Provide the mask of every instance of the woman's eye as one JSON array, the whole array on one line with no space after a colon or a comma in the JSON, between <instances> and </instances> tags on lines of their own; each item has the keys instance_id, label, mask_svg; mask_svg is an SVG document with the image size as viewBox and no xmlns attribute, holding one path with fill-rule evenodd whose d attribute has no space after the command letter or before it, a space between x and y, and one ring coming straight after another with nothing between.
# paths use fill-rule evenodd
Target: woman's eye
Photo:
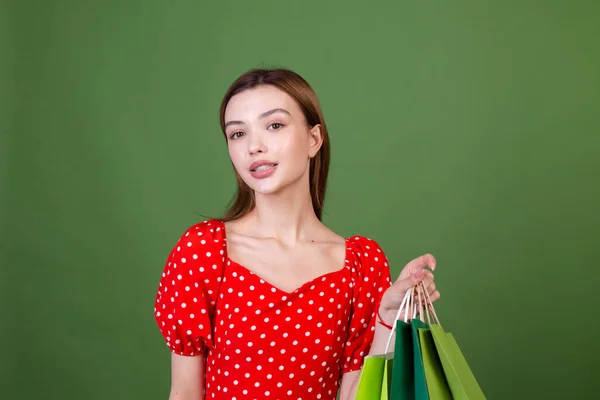
<instances>
[{"instance_id":1,"label":"woman's eye","mask_svg":"<svg viewBox=\"0 0 600 400\"><path fill-rule=\"evenodd\" d=\"M269 128L271 128L275 130L282 128L284 125L280 123L273 123L269 125Z\"/></svg>"},{"instance_id":2,"label":"woman's eye","mask_svg":"<svg viewBox=\"0 0 600 400\"><path fill-rule=\"evenodd\" d=\"M244 133L242 132L235 132L230 135L230 139L236 139L243 136Z\"/></svg>"}]
</instances>

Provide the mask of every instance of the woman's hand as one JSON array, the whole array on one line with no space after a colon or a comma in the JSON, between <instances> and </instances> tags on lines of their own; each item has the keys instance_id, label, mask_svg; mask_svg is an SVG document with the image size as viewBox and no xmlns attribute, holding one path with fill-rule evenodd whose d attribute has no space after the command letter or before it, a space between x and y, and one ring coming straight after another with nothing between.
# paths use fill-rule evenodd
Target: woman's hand
<instances>
[{"instance_id":1,"label":"woman's hand","mask_svg":"<svg viewBox=\"0 0 600 400\"><path fill-rule=\"evenodd\" d=\"M433 273L425 268L428 267L433 271L436 269L436 259L430 254L426 254L409 262L403 269L398 278L386 291L382 297L379 309L380 316L386 324L393 325L396 316L406 292L417 284L422 281L432 303L436 301L440 298L440 293L436 289Z\"/></svg>"}]
</instances>

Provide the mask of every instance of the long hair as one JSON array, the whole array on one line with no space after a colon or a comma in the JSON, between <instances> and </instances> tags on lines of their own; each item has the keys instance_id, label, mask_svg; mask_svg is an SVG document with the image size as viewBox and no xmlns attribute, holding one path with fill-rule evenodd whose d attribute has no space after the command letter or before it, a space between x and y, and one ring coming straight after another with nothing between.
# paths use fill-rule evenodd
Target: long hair
<instances>
[{"instance_id":1,"label":"long hair","mask_svg":"<svg viewBox=\"0 0 600 400\"><path fill-rule=\"evenodd\" d=\"M330 160L330 143L326 125L318 99L312 87L298 74L288 69L278 68L276 69L253 69L243 74L231 84L223 98L220 109L220 124L226 140L225 121L225 110L231 98L242 91L266 85L274 86L290 95L299 105L310 128L320 123L323 141L322 146L310 162L309 177L310 193L315 214L321 220ZM223 221L235 220L244 216L255 208L255 197L254 192L242 179L234 168L237 184L236 194L230 203L222 218Z\"/></svg>"}]
</instances>

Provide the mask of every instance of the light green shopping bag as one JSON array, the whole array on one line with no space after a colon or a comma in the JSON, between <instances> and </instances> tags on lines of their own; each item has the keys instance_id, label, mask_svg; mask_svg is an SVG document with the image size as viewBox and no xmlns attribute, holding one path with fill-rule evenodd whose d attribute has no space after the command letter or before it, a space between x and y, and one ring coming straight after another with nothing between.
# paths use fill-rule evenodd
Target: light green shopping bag
<instances>
[{"instance_id":1,"label":"light green shopping bag","mask_svg":"<svg viewBox=\"0 0 600 400\"><path fill-rule=\"evenodd\" d=\"M428 395L431 400L453 400L440 359L438 355L432 334L430 330L422 328L418 330L425 377Z\"/></svg>"},{"instance_id":2,"label":"light green shopping bag","mask_svg":"<svg viewBox=\"0 0 600 400\"><path fill-rule=\"evenodd\" d=\"M466 360L452 334L445 332L439 324L431 324L430 328L439 357L451 392L454 399L461 400L484 400L486 399Z\"/></svg>"},{"instance_id":3,"label":"light green shopping bag","mask_svg":"<svg viewBox=\"0 0 600 400\"><path fill-rule=\"evenodd\" d=\"M393 353L389 353L385 355L373 355L365 357L364 363L361 371L355 399L358 400L389 400L389 384L391 377L391 370L393 363Z\"/></svg>"},{"instance_id":4,"label":"light green shopping bag","mask_svg":"<svg viewBox=\"0 0 600 400\"><path fill-rule=\"evenodd\" d=\"M380 398L382 400L389 400L390 393L391 389L391 385L392 373L393 369L394 357L386 359L384 367L384 371L382 381L381 393Z\"/></svg>"}]
</instances>

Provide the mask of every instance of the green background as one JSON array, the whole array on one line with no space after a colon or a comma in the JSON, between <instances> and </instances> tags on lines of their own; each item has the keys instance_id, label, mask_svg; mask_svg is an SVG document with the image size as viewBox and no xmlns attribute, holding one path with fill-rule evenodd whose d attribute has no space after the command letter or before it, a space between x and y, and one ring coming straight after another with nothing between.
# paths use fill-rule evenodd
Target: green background
<instances>
[{"instance_id":1,"label":"green background","mask_svg":"<svg viewBox=\"0 0 600 400\"><path fill-rule=\"evenodd\" d=\"M597 1L447 0L372 2L308 0L291 2L170 0L51 1L1 0L0 25L0 219L0 289L1 397L25 399L167 399L170 357L153 319L153 299L166 255L181 233L203 215L220 215L233 192L235 183L218 123L218 105L227 86L240 74L254 66L285 66L296 70L312 84L320 98L332 139L332 166L324 221L342 235L362 234L376 239L387 253L396 275L407 261L428 251L438 258L436 282L443 295L436 308L444 326L453 332L489 399L532 399L597 398L600 388L598 297L600 238L600 6Z\"/></svg>"}]
</instances>

